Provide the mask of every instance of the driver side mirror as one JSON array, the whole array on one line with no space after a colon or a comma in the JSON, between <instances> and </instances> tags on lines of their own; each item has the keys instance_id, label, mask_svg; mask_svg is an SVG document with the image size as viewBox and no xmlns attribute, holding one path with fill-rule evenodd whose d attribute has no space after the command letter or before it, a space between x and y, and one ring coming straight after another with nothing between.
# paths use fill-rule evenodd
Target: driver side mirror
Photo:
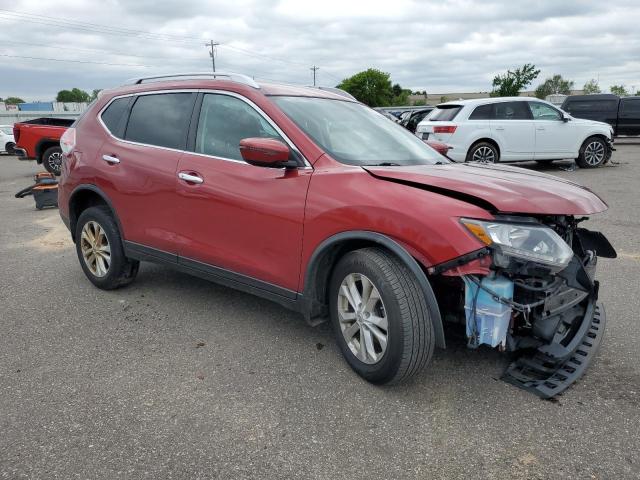
<instances>
[{"instance_id":1,"label":"driver side mirror","mask_svg":"<svg viewBox=\"0 0 640 480\"><path fill-rule=\"evenodd\" d=\"M565 114L563 112L562 115L561 120L566 123L567 122L571 120L571 118Z\"/></svg>"},{"instance_id":2,"label":"driver side mirror","mask_svg":"<svg viewBox=\"0 0 640 480\"><path fill-rule=\"evenodd\" d=\"M241 140L239 144L240 153L245 162L259 166L272 167L279 166L289 160L290 152L289 147L280 141L272 138L259 138L246 138Z\"/></svg>"}]
</instances>

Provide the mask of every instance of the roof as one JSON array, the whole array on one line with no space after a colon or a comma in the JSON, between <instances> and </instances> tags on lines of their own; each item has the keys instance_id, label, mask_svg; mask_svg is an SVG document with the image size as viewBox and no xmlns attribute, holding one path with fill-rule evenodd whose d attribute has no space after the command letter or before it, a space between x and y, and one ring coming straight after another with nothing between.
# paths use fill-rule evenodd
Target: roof
<instances>
[{"instance_id":1,"label":"roof","mask_svg":"<svg viewBox=\"0 0 640 480\"><path fill-rule=\"evenodd\" d=\"M530 101L534 100L543 101L534 97L490 97L488 98L483 98L471 99L455 101L451 101L439 104L436 106L445 105L464 105L462 106L471 105L482 105L486 104L503 102L524 101Z\"/></svg>"},{"instance_id":2,"label":"roof","mask_svg":"<svg viewBox=\"0 0 640 480\"><path fill-rule=\"evenodd\" d=\"M323 87L311 87L268 82L257 82L252 78L242 74L218 72L214 73L184 73L160 75L130 79L123 85L114 89L105 90L104 94L118 94L149 91L164 89L216 89L229 90L232 86L234 91L259 92L265 95L315 97L349 101L358 101L346 92L335 88Z\"/></svg>"}]
</instances>

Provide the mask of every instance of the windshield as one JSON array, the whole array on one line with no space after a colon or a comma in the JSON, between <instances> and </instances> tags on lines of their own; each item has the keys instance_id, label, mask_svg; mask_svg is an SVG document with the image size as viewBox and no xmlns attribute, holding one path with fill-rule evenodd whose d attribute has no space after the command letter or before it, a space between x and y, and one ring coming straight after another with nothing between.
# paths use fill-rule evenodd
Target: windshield
<instances>
[{"instance_id":1,"label":"windshield","mask_svg":"<svg viewBox=\"0 0 640 480\"><path fill-rule=\"evenodd\" d=\"M321 98L274 96L273 100L285 113L293 121L322 148L338 161L349 165L368 166L376 165L389 166L428 165L448 163L447 160L405 129L380 115L373 110L359 103Z\"/></svg>"}]
</instances>

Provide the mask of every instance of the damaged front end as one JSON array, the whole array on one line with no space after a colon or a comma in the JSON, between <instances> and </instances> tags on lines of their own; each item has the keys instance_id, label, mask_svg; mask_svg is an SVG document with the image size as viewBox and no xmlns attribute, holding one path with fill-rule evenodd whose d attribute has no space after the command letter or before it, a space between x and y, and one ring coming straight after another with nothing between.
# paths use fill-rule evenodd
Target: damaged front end
<instances>
[{"instance_id":1,"label":"damaged front end","mask_svg":"<svg viewBox=\"0 0 640 480\"><path fill-rule=\"evenodd\" d=\"M602 338L606 319L603 307L597 302L599 283L594 279L598 256L615 258L616 252L603 234L577 227L585 218L576 219L572 216L543 216L539 217L499 216L492 220L460 219L468 231L485 244L484 248L429 269L445 319L464 324L469 348L485 345L516 353L516 357L503 376L504 380L545 398L550 398L562 392L581 376L595 356Z\"/></svg>"}]
</instances>

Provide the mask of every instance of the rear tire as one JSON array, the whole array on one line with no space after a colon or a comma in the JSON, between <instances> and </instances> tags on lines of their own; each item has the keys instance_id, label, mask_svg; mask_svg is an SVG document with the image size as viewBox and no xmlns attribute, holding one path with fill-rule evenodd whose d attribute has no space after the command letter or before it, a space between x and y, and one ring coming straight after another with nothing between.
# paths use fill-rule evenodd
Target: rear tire
<instances>
[{"instance_id":1,"label":"rear tire","mask_svg":"<svg viewBox=\"0 0 640 480\"><path fill-rule=\"evenodd\" d=\"M579 167L584 168L597 168L606 162L610 156L609 152L609 148L605 141L600 137L589 137L583 143L579 151L579 157L575 160Z\"/></svg>"},{"instance_id":2,"label":"rear tire","mask_svg":"<svg viewBox=\"0 0 640 480\"><path fill-rule=\"evenodd\" d=\"M5 146L5 150L8 155L14 155L15 151L15 143L13 142L8 142Z\"/></svg>"},{"instance_id":3,"label":"rear tire","mask_svg":"<svg viewBox=\"0 0 640 480\"><path fill-rule=\"evenodd\" d=\"M58 146L54 146L47 149L43 154L42 159L42 163L44 167L48 172L58 176L61 174L62 154L62 149Z\"/></svg>"},{"instance_id":4,"label":"rear tire","mask_svg":"<svg viewBox=\"0 0 640 480\"><path fill-rule=\"evenodd\" d=\"M496 146L488 142L480 142L473 145L468 152L465 161L467 162L490 163L497 163L500 159L500 155Z\"/></svg>"},{"instance_id":5,"label":"rear tire","mask_svg":"<svg viewBox=\"0 0 640 480\"><path fill-rule=\"evenodd\" d=\"M425 298L415 276L393 255L379 248L366 248L347 253L336 265L330 283L330 307L331 319L337 342L347 362L355 372L368 381L377 384L388 384L397 383L417 374L429 363L434 349L435 340L432 323ZM368 281L373 287L366 287ZM352 294L354 288L357 294Z\"/></svg>"},{"instance_id":6,"label":"rear tire","mask_svg":"<svg viewBox=\"0 0 640 480\"><path fill-rule=\"evenodd\" d=\"M110 290L125 286L133 282L138 272L140 262L125 257L122 241L119 230L108 207L104 206L89 207L81 213L76 226L75 235L76 250L82 269L89 280L99 289Z\"/></svg>"}]
</instances>

